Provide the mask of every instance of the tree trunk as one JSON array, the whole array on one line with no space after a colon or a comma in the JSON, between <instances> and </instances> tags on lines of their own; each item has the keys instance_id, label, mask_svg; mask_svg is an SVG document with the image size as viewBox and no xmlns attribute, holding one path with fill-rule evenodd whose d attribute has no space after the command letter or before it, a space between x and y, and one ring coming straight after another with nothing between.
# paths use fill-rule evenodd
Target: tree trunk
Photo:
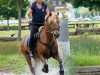
<instances>
[{"instance_id":1,"label":"tree trunk","mask_svg":"<svg viewBox=\"0 0 100 75\"><path fill-rule=\"evenodd\" d=\"M18 28L18 35L17 40L20 41L21 39L21 7L22 6L18 5L18 21L19 19Z\"/></svg>"},{"instance_id":2,"label":"tree trunk","mask_svg":"<svg viewBox=\"0 0 100 75\"><path fill-rule=\"evenodd\" d=\"M9 25L9 19L7 19L7 30L9 31L10 30Z\"/></svg>"},{"instance_id":3,"label":"tree trunk","mask_svg":"<svg viewBox=\"0 0 100 75\"><path fill-rule=\"evenodd\" d=\"M48 2L47 0L47 4L50 11L55 11L55 6L54 8L53 2L54 1L50 0Z\"/></svg>"}]
</instances>

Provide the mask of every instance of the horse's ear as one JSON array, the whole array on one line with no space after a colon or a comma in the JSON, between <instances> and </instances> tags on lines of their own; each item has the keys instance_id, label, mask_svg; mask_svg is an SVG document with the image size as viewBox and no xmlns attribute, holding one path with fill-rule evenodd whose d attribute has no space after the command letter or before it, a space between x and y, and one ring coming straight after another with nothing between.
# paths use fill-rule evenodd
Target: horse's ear
<instances>
[{"instance_id":1,"label":"horse's ear","mask_svg":"<svg viewBox=\"0 0 100 75\"><path fill-rule=\"evenodd\" d=\"M51 15L52 17L52 12L51 12L46 16L45 20L46 18L46 22Z\"/></svg>"},{"instance_id":2,"label":"horse's ear","mask_svg":"<svg viewBox=\"0 0 100 75\"><path fill-rule=\"evenodd\" d=\"M58 17L59 16L59 12L57 12Z\"/></svg>"},{"instance_id":3,"label":"horse's ear","mask_svg":"<svg viewBox=\"0 0 100 75\"><path fill-rule=\"evenodd\" d=\"M49 16L52 16L52 12L51 13L50 11Z\"/></svg>"}]
</instances>

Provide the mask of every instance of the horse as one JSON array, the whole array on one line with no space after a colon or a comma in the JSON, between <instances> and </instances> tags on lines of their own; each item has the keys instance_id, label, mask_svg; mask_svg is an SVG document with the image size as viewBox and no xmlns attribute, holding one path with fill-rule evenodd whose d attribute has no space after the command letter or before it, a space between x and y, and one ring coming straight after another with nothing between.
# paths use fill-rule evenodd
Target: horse
<instances>
[{"instance_id":1,"label":"horse","mask_svg":"<svg viewBox=\"0 0 100 75\"><path fill-rule=\"evenodd\" d=\"M59 73L60 75L64 75L64 71L63 64L62 60L59 54L57 41L55 40L60 36L59 32L60 28L59 23L59 13L54 12L50 12L50 13L46 15L44 25L43 29L42 27L39 33L39 37L37 41L36 42L35 47L35 51L36 51L34 55L34 57L30 57L29 52L29 45L28 47L25 43L25 40L27 36L27 35L22 38L20 46L22 54L23 54L29 66L30 70L32 74L32 75L36 75L35 72L35 70L33 66L32 67L32 62L31 58L35 60L35 56L36 58L40 58L39 59L43 64L43 66L42 71L46 73L47 73L49 72L48 65L46 61L48 59L52 57L53 58L57 60L59 64L59 69L60 67Z\"/></svg>"}]
</instances>

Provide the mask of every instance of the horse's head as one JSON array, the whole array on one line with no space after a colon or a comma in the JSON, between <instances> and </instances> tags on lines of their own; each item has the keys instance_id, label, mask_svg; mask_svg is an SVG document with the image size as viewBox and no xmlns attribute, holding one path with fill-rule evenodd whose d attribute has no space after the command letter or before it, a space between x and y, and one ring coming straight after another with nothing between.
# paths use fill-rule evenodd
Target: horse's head
<instances>
[{"instance_id":1,"label":"horse's head","mask_svg":"<svg viewBox=\"0 0 100 75\"><path fill-rule=\"evenodd\" d=\"M58 13L52 12L50 12L45 18L45 19L48 23L49 31L52 35L53 34L54 37L57 38L60 36L59 32L60 28L59 23L59 11Z\"/></svg>"}]
</instances>

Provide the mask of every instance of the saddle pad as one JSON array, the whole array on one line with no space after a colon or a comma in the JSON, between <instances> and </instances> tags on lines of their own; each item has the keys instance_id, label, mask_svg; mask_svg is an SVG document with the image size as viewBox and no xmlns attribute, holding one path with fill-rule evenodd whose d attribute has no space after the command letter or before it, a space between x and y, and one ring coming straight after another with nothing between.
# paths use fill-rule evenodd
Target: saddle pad
<instances>
[{"instance_id":1,"label":"saddle pad","mask_svg":"<svg viewBox=\"0 0 100 75\"><path fill-rule=\"evenodd\" d=\"M38 31L40 32L44 26L41 26Z\"/></svg>"},{"instance_id":2,"label":"saddle pad","mask_svg":"<svg viewBox=\"0 0 100 75\"><path fill-rule=\"evenodd\" d=\"M27 35L25 41L25 45L29 47L30 35L31 34Z\"/></svg>"},{"instance_id":3,"label":"saddle pad","mask_svg":"<svg viewBox=\"0 0 100 75\"><path fill-rule=\"evenodd\" d=\"M30 37L30 33L28 36L27 34L25 41L25 45L29 47ZM44 26L41 26L38 31L40 31L35 34L34 33L34 38L36 41L39 37L39 33Z\"/></svg>"},{"instance_id":4,"label":"saddle pad","mask_svg":"<svg viewBox=\"0 0 100 75\"><path fill-rule=\"evenodd\" d=\"M29 47L30 37L30 33L28 36L27 34L25 41L25 45ZM38 32L34 34L34 38L35 42L37 41L39 37L39 33Z\"/></svg>"}]
</instances>

